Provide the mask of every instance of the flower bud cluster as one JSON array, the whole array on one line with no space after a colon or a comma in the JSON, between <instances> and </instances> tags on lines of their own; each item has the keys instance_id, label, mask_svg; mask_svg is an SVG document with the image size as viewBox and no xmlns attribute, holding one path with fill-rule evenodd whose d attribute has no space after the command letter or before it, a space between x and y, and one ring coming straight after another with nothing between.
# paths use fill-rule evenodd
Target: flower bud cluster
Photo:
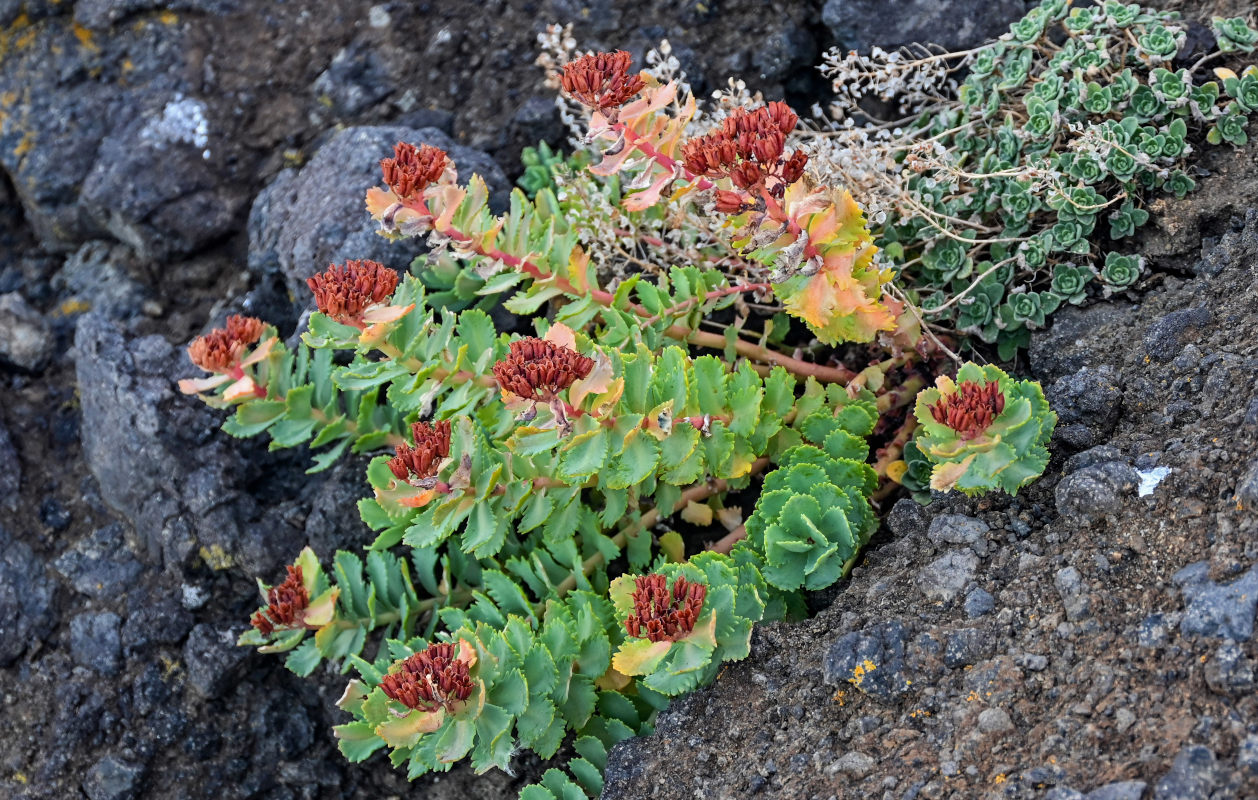
<instances>
[{"instance_id":1,"label":"flower bud cluster","mask_svg":"<svg viewBox=\"0 0 1258 800\"><path fill-rule=\"evenodd\" d=\"M436 643L402 661L395 672L386 675L381 683L381 688L387 696L411 709L431 712L442 709L453 713L455 705L464 701L471 695L474 685L470 676L468 663L458 657L456 645L451 643Z\"/></svg>"},{"instance_id":2,"label":"flower bud cluster","mask_svg":"<svg viewBox=\"0 0 1258 800\"><path fill-rule=\"evenodd\" d=\"M439 148L425 144L418 147L410 143L398 142L395 146L395 157L381 160L380 164L385 182L398 197L404 200L416 196L426 188L440 179L448 164L448 155Z\"/></svg>"},{"instance_id":3,"label":"flower bud cluster","mask_svg":"<svg viewBox=\"0 0 1258 800\"><path fill-rule=\"evenodd\" d=\"M936 421L957 431L964 440L978 438L1005 409L1005 398L995 381L983 385L970 381L959 383L955 394L943 395L936 404L930 407L931 414Z\"/></svg>"},{"instance_id":4,"label":"flower bud cluster","mask_svg":"<svg viewBox=\"0 0 1258 800\"><path fill-rule=\"evenodd\" d=\"M656 574L635 577L635 590L633 594L634 611L625 621L626 632L632 637L648 639L652 642L677 641L692 632L702 609L708 586L701 583L691 583L679 576L674 583L670 593L664 575Z\"/></svg>"},{"instance_id":5,"label":"flower bud cluster","mask_svg":"<svg viewBox=\"0 0 1258 800\"><path fill-rule=\"evenodd\" d=\"M341 323L362 326L362 316L364 311L371 306L384 303L394 292L399 280L396 272L375 261L365 260L349 260L342 266L332 265L324 272L308 279L307 284L314 293L317 307L320 312Z\"/></svg>"},{"instance_id":6,"label":"flower bud cluster","mask_svg":"<svg viewBox=\"0 0 1258 800\"><path fill-rule=\"evenodd\" d=\"M588 376L594 366L594 361L565 346L557 345L549 341L531 337L511 342L509 356L493 365L493 373L502 389L523 398L538 401L548 401L578 380Z\"/></svg>"},{"instance_id":7,"label":"flower bud cluster","mask_svg":"<svg viewBox=\"0 0 1258 800\"><path fill-rule=\"evenodd\" d=\"M252 626L264 635L269 635L277 629L301 627L300 615L309 605L309 596L303 580L302 567L290 565L287 568L287 577L281 584L271 587L267 594L267 607L256 612L251 619Z\"/></svg>"},{"instance_id":8,"label":"flower bud cluster","mask_svg":"<svg viewBox=\"0 0 1258 800\"><path fill-rule=\"evenodd\" d=\"M628 71L632 59L628 52L617 51L610 53L602 52L583 56L565 65L561 80L563 91L574 99L589 107L597 109L610 117L614 116L614 111L640 92L646 84L639 74L630 75Z\"/></svg>"},{"instance_id":9,"label":"flower bud cluster","mask_svg":"<svg viewBox=\"0 0 1258 800\"><path fill-rule=\"evenodd\" d=\"M441 461L449 456L451 439L451 423L447 419L432 424L421 422L412 423L412 432L415 446L400 444L395 447L395 457L389 460L389 468L398 479L403 481L422 480L433 477L436 473Z\"/></svg>"},{"instance_id":10,"label":"flower bud cluster","mask_svg":"<svg viewBox=\"0 0 1258 800\"><path fill-rule=\"evenodd\" d=\"M216 329L210 333L195 339L187 351L192 362L197 366L209 372L220 373L228 373L239 367L245 349L259 340L266 325L258 318L234 315L228 318L224 328Z\"/></svg>"}]
</instances>

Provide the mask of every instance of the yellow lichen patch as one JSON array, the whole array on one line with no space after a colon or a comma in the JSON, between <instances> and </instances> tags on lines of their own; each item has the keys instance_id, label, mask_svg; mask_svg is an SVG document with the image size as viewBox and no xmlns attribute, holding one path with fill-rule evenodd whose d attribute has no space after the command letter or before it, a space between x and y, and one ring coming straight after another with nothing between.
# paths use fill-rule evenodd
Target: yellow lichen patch
<instances>
[{"instance_id":1,"label":"yellow lichen patch","mask_svg":"<svg viewBox=\"0 0 1258 800\"><path fill-rule=\"evenodd\" d=\"M844 690L839 690L834 694L833 699L841 706L845 706L845 698L846 696Z\"/></svg>"},{"instance_id":2,"label":"yellow lichen patch","mask_svg":"<svg viewBox=\"0 0 1258 800\"><path fill-rule=\"evenodd\" d=\"M1007 779L1006 774L1002 773L996 775L993 779L993 783L998 784L996 785L1003 784Z\"/></svg>"},{"instance_id":3,"label":"yellow lichen patch","mask_svg":"<svg viewBox=\"0 0 1258 800\"><path fill-rule=\"evenodd\" d=\"M121 63L120 68L124 74L129 72L133 70L134 66L133 62L129 58L125 58Z\"/></svg>"},{"instance_id":4,"label":"yellow lichen patch","mask_svg":"<svg viewBox=\"0 0 1258 800\"><path fill-rule=\"evenodd\" d=\"M219 544L214 544L208 547L202 546L199 551L199 555L206 565L215 571L219 571L230 568L234 563L232 558Z\"/></svg>"},{"instance_id":5,"label":"yellow lichen patch","mask_svg":"<svg viewBox=\"0 0 1258 800\"><path fill-rule=\"evenodd\" d=\"M169 10L165 10L158 15L158 18L161 23L165 25L173 25L177 23L179 19L177 14Z\"/></svg>"},{"instance_id":6,"label":"yellow lichen patch","mask_svg":"<svg viewBox=\"0 0 1258 800\"><path fill-rule=\"evenodd\" d=\"M862 685L866 675L876 670L878 665L866 658L862 663L857 665L853 670L853 676L847 680L859 689Z\"/></svg>"},{"instance_id":7,"label":"yellow lichen patch","mask_svg":"<svg viewBox=\"0 0 1258 800\"><path fill-rule=\"evenodd\" d=\"M78 298L70 298L61 302L54 311L54 315L65 316L69 316L85 312L91 310L91 303L85 300Z\"/></svg>"},{"instance_id":8,"label":"yellow lichen patch","mask_svg":"<svg viewBox=\"0 0 1258 800\"><path fill-rule=\"evenodd\" d=\"M15 772L12 779L16 782L24 785L28 783L28 778L23 772L19 771Z\"/></svg>"},{"instance_id":9,"label":"yellow lichen patch","mask_svg":"<svg viewBox=\"0 0 1258 800\"><path fill-rule=\"evenodd\" d=\"M94 40L92 32L87 28L76 22L73 25L73 32L81 47L87 50L94 52L99 51L100 47Z\"/></svg>"},{"instance_id":10,"label":"yellow lichen patch","mask_svg":"<svg viewBox=\"0 0 1258 800\"><path fill-rule=\"evenodd\" d=\"M6 107L12 107L19 97L16 92L12 91L7 91L0 94L0 106Z\"/></svg>"},{"instance_id":11,"label":"yellow lichen patch","mask_svg":"<svg viewBox=\"0 0 1258 800\"><path fill-rule=\"evenodd\" d=\"M33 132L27 131L13 150L13 155L19 158L23 157L33 149L35 140L35 136Z\"/></svg>"},{"instance_id":12,"label":"yellow lichen patch","mask_svg":"<svg viewBox=\"0 0 1258 800\"><path fill-rule=\"evenodd\" d=\"M168 679L180 671L180 664L178 660L173 659L163 653L159 658L163 665L164 669L164 679Z\"/></svg>"}]
</instances>

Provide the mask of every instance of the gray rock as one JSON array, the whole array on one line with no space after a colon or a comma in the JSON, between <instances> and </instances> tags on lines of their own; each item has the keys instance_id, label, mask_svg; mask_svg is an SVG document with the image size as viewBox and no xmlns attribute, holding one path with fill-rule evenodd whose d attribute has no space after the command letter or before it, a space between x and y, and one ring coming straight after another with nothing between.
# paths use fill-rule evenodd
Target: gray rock
<instances>
[{"instance_id":1,"label":"gray rock","mask_svg":"<svg viewBox=\"0 0 1258 800\"><path fill-rule=\"evenodd\" d=\"M1142 781L1123 781L1108 784L1098 787L1085 795L1085 800L1142 800L1147 784Z\"/></svg>"},{"instance_id":2,"label":"gray rock","mask_svg":"<svg viewBox=\"0 0 1258 800\"><path fill-rule=\"evenodd\" d=\"M142 567L126 547L122 526L114 523L96 531L76 543L54 562L54 568L71 582L76 591L94 598L109 598L126 593L133 581L142 573Z\"/></svg>"},{"instance_id":3,"label":"gray rock","mask_svg":"<svg viewBox=\"0 0 1258 800\"><path fill-rule=\"evenodd\" d=\"M379 226L363 209L364 188L380 184L379 160L391 155L397 141L438 146L449 152L463 183L475 172L486 179L496 203L505 203L506 180L500 168L485 154L456 144L440 130L396 127L349 127L330 138L299 171L289 170L281 173L255 200L249 218L249 267L259 275L278 271L291 295L305 305L310 295L305 279L333 264L350 259L372 259L403 271L424 246L416 239L391 243L375 233Z\"/></svg>"},{"instance_id":4,"label":"gray rock","mask_svg":"<svg viewBox=\"0 0 1258 800\"><path fill-rule=\"evenodd\" d=\"M1251 776L1258 776L1258 734L1249 734L1242 742L1238 750L1237 761L1237 767L1245 771Z\"/></svg>"},{"instance_id":5,"label":"gray rock","mask_svg":"<svg viewBox=\"0 0 1258 800\"><path fill-rule=\"evenodd\" d=\"M1144 337L1144 347L1146 355L1161 363L1169 362L1190 342L1198 341L1202 329L1211 322L1212 316L1209 310L1203 307L1174 311L1155 321L1147 327Z\"/></svg>"},{"instance_id":6,"label":"gray rock","mask_svg":"<svg viewBox=\"0 0 1258 800\"><path fill-rule=\"evenodd\" d=\"M144 104L146 110L118 128L101 143L98 160L85 180L79 206L100 228L133 248L144 261L159 261L174 255L188 255L233 231L247 199L245 187L226 181L220 166L223 157L214 155L221 143L219 130L210 131L210 112L204 100L177 92L158 94Z\"/></svg>"},{"instance_id":7,"label":"gray rock","mask_svg":"<svg viewBox=\"0 0 1258 800\"><path fill-rule=\"evenodd\" d=\"M222 630L203 622L192 628L184 647L183 656L188 672L188 685L200 695L208 699L213 699L223 694L231 684L250 654L250 650L235 646L236 637L231 630Z\"/></svg>"},{"instance_id":8,"label":"gray rock","mask_svg":"<svg viewBox=\"0 0 1258 800\"><path fill-rule=\"evenodd\" d=\"M973 578L979 560L972 552L956 550L949 552L933 561L919 572L917 578L917 586L929 600L948 602L957 596Z\"/></svg>"},{"instance_id":9,"label":"gray rock","mask_svg":"<svg viewBox=\"0 0 1258 800\"><path fill-rule=\"evenodd\" d=\"M1204 673L1207 685L1215 692L1221 695L1235 695L1246 694L1254 687L1254 671L1252 662L1235 642L1224 641L1206 663Z\"/></svg>"},{"instance_id":10,"label":"gray rock","mask_svg":"<svg viewBox=\"0 0 1258 800\"><path fill-rule=\"evenodd\" d=\"M40 313L30 307L22 295L16 292L0 295L0 364L6 364L31 372L39 372L45 367L53 355L55 343L50 326Z\"/></svg>"},{"instance_id":11,"label":"gray rock","mask_svg":"<svg viewBox=\"0 0 1258 800\"><path fill-rule=\"evenodd\" d=\"M141 12L168 9L172 11L189 11L205 14L220 15L232 13L240 8L237 0L76 0L74 7L74 20L85 27L97 31L105 31L127 17Z\"/></svg>"},{"instance_id":12,"label":"gray rock","mask_svg":"<svg viewBox=\"0 0 1258 800\"><path fill-rule=\"evenodd\" d=\"M150 291L131 276L136 267L134 254L128 246L101 240L94 240L85 243L67 258L61 270L54 276L52 284L64 298L115 320L128 320L141 314L143 305L150 297Z\"/></svg>"},{"instance_id":13,"label":"gray rock","mask_svg":"<svg viewBox=\"0 0 1258 800\"><path fill-rule=\"evenodd\" d=\"M782 82L789 78L792 72L801 68L810 68L816 63L817 45L808 31L784 19L782 25L770 31L757 42L757 47L752 50L751 63L761 81Z\"/></svg>"},{"instance_id":14,"label":"gray rock","mask_svg":"<svg viewBox=\"0 0 1258 800\"><path fill-rule=\"evenodd\" d=\"M1046 395L1053 409L1058 415L1060 428L1057 434L1060 438L1065 426L1080 426L1079 435L1072 437L1070 444L1076 447L1091 447L1112 433L1117 422L1122 400L1122 380L1120 375L1112 366L1104 365L1098 368L1083 367L1071 375L1063 376L1046 389Z\"/></svg>"},{"instance_id":15,"label":"gray rock","mask_svg":"<svg viewBox=\"0 0 1258 800\"><path fill-rule=\"evenodd\" d=\"M1258 512L1258 459L1252 461L1247 469L1242 475L1236 486L1235 493L1237 502L1244 508L1252 512Z\"/></svg>"},{"instance_id":16,"label":"gray rock","mask_svg":"<svg viewBox=\"0 0 1258 800\"><path fill-rule=\"evenodd\" d=\"M852 751L845 754L828 766L826 770L828 774L842 773L850 776L858 780L865 778L876 766L876 761L869 755L856 751Z\"/></svg>"},{"instance_id":17,"label":"gray rock","mask_svg":"<svg viewBox=\"0 0 1258 800\"><path fill-rule=\"evenodd\" d=\"M971 619L978 618L990 612L994 607L995 601L992 595L981 588L976 587L967 594L964 603L964 607L967 617Z\"/></svg>"},{"instance_id":18,"label":"gray rock","mask_svg":"<svg viewBox=\"0 0 1258 800\"><path fill-rule=\"evenodd\" d=\"M391 94L397 85L379 54L377 47L360 40L356 40L336 54L326 70L317 77L312 88L322 105L326 105L333 114L343 117L359 115Z\"/></svg>"},{"instance_id":19,"label":"gray rock","mask_svg":"<svg viewBox=\"0 0 1258 800\"><path fill-rule=\"evenodd\" d=\"M1180 585L1185 599L1185 610L1180 626L1181 634L1225 638L1240 642L1249 640L1253 633L1255 610L1258 605L1258 567L1252 568L1238 579L1228 584L1217 584L1207 579L1208 562L1202 561L1186 567L1175 574L1172 579Z\"/></svg>"},{"instance_id":20,"label":"gray rock","mask_svg":"<svg viewBox=\"0 0 1258 800\"><path fill-rule=\"evenodd\" d=\"M896 537L903 537L924 534L931 519L922 505L909 498L902 498L895 503L887 516L885 521L887 526Z\"/></svg>"},{"instance_id":21,"label":"gray rock","mask_svg":"<svg viewBox=\"0 0 1258 800\"><path fill-rule=\"evenodd\" d=\"M981 732L989 734L1006 732L1014 729L1014 725L1007 712L1001 708L988 708L979 713L978 726Z\"/></svg>"},{"instance_id":22,"label":"gray rock","mask_svg":"<svg viewBox=\"0 0 1258 800\"><path fill-rule=\"evenodd\" d=\"M1044 794L1044 800L1084 800L1084 795L1080 792L1068 787L1058 786L1050 789Z\"/></svg>"},{"instance_id":23,"label":"gray rock","mask_svg":"<svg viewBox=\"0 0 1258 800\"><path fill-rule=\"evenodd\" d=\"M972 545L984 539L990 531L990 527L983 521L975 518L959 514L944 514L934 518L930 524L927 535L931 542L938 546L945 544Z\"/></svg>"},{"instance_id":24,"label":"gray rock","mask_svg":"<svg viewBox=\"0 0 1258 800\"><path fill-rule=\"evenodd\" d=\"M1215 755L1210 749L1199 745L1187 745L1180 750L1173 763L1171 770L1156 783L1153 796L1155 800L1209 800L1211 792L1218 780Z\"/></svg>"},{"instance_id":25,"label":"gray rock","mask_svg":"<svg viewBox=\"0 0 1258 800\"><path fill-rule=\"evenodd\" d=\"M985 656L986 644L983 632L976 628L964 628L949 632L945 644L943 660L945 665L950 668L955 669L971 665L979 661Z\"/></svg>"},{"instance_id":26,"label":"gray rock","mask_svg":"<svg viewBox=\"0 0 1258 800\"><path fill-rule=\"evenodd\" d=\"M897 620L872 624L861 630L843 635L827 651L823 665L823 676L826 683L845 687L851 684L863 692L886 702L892 702L907 692L911 685L905 673L905 644L907 632L903 624Z\"/></svg>"},{"instance_id":27,"label":"gray rock","mask_svg":"<svg viewBox=\"0 0 1258 800\"><path fill-rule=\"evenodd\" d=\"M145 773L145 767L110 755L103 758L90 768L82 785L83 790L91 800L129 800L135 796Z\"/></svg>"},{"instance_id":28,"label":"gray rock","mask_svg":"<svg viewBox=\"0 0 1258 800\"><path fill-rule=\"evenodd\" d=\"M6 507L11 511L16 511L18 506L22 469L19 458L4 424L0 421L0 506Z\"/></svg>"},{"instance_id":29,"label":"gray rock","mask_svg":"<svg viewBox=\"0 0 1258 800\"><path fill-rule=\"evenodd\" d=\"M120 619L116 613L108 612L84 612L70 619L70 649L76 663L107 676L118 675L122 666Z\"/></svg>"},{"instance_id":30,"label":"gray rock","mask_svg":"<svg viewBox=\"0 0 1258 800\"><path fill-rule=\"evenodd\" d=\"M1127 498L1133 495L1138 485L1138 473L1129 465L1115 460L1089 466L1069 474L1059 482L1055 490L1056 508L1062 516L1084 524L1091 524L1109 515L1118 513Z\"/></svg>"},{"instance_id":31,"label":"gray rock","mask_svg":"<svg viewBox=\"0 0 1258 800\"><path fill-rule=\"evenodd\" d=\"M1106 302L1083 308L1076 306L1065 306L1054 313L1050 329L1033 332L1029 353L1033 376L1047 384L1065 375L1075 373L1085 366L1097 367L1115 362L1115 352L1107 337L1098 333L1101 329L1111 326L1117 327L1127 324L1135 316L1136 307L1130 304Z\"/></svg>"},{"instance_id":32,"label":"gray rock","mask_svg":"<svg viewBox=\"0 0 1258 800\"><path fill-rule=\"evenodd\" d=\"M996 0L989 2L974 0L913 0L892 6L877 0L827 0L822 11L822 21L844 49L855 49L865 53L874 45L889 49L916 42L937 44L950 50L959 50L975 46L1006 32L1009 25L1023 16L1027 6L1019 0Z\"/></svg>"},{"instance_id":33,"label":"gray rock","mask_svg":"<svg viewBox=\"0 0 1258 800\"><path fill-rule=\"evenodd\" d=\"M1154 648L1165 644L1169 636L1170 624L1167 619L1167 615L1160 613L1156 613L1143 618L1137 631L1137 642L1141 647Z\"/></svg>"},{"instance_id":34,"label":"gray rock","mask_svg":"<svg viewBox=\"0 0 1258 800\"><path fill-rule=\"evenodd\" d=\"M46 564L35 555L25 543L13 540L4 527L0 524L0 667L7 667L17 660L28 647L36 644L48 636L56 624L54 597L56 584L46 576Z\"/></svg>"},{"instance_id":35,"label":"gray rock","mask_svg":"<svg viewBox=\"0 0 1258 800\"><path fill-rule=\"evenodd\" d=\"M108 37L92 37L90 49L79 38L83 30L63 8L55 15L29 29L29 41L22 48L10 48L0 64L0 93L20 97L0 133L0 164L11 177L26 218L43 247L51 251L64 251L105 232L80 203L81 193L94 188L85 184L107 139L116 142L115 153L125 146L117 134L132 123L135 108L151 108L157 100L190 89L189 79L201 82L200 72L183 67L189 45L184 25L122 26ZM158 184L182 178L159 171L143 177ZM126 57L129 67L124 80L118 80L118 65ZM86 79L87 73L101 73L100 79Z\"/></svg>"},{"instance_id":36,"label":"gray rock","mask_svg":"<svg viewBox=\"0 0 1258 800\"><path fill-rule=\"evenodd\" d=\"M1091 602L1079 571L1073 567L1067 567L1057 571L1054 578L1054 584L1061 598L1069 620L1076 621L1083 619L1090 615L1091 607Z\"/></svg>"}]
</instances>

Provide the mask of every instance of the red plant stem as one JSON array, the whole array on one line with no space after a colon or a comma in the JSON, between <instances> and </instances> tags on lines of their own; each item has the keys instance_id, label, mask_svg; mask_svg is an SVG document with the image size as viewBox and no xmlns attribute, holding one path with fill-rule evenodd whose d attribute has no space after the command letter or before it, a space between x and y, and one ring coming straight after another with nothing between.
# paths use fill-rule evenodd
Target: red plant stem
<instances>
[{"instance_id":1,"label":"red plant stem","mask_svg":"<svg viewBox=\"0 0 1258 800\"><path fill-rule=\"evenodd\" d=\"M243 367L237 364L230 369L227 374L234 381L238 381L246 377ZM253 392L256 397L261 398L267 398L267 392L266 386L254 381L254 387Z\"/></svg>"},{"instance_id":2,"label":"red plant stem","mask_svg":"<svg viewBox=\"0 0 1258 800\"><path fill-rule=\"evenodd\" d=\"M691 172L680 162L656 150L647 139L637 137L623 122L615 122L610 125L610 129L618 132L624 137L626 144L638 150L648 157L668 170L679 171L688 181L694 183L700 190L708 190L716 188L715 184L709 179Z\"/></svg>"},{"instance_id":3,"label":"red plant stem","mask_svg":"<svg viewBox=\"0 0 1258 800\"><path fill-rule=\"evenodd\" d=\"M734 346L737 354L748 359L782 367L800 377L813 377L822 382L844 383L856 374L845 368L829 367L793 358L764 347L736 339ZM530 261L503 252L495 248L486 248L479 244L474 246L474 251L483 256L499 260L539 280L552 280L557 288L568 294L579 296L583 294L569 281L546 271ZM671 338L709 349L724 350L727 343L723 336L709 332L692 330L682 325L672 325L663 332ZM601 305L611 308L614 298L613 294L590 287L588 294ZM473 241L470 236L448 226L437 231L455 241L466 243ZM629 309L639 316L649 318L652 314L640 305L630 304ZM422 200L418 209L424 214L435 218Z\"/></svg>"}]
</instances>

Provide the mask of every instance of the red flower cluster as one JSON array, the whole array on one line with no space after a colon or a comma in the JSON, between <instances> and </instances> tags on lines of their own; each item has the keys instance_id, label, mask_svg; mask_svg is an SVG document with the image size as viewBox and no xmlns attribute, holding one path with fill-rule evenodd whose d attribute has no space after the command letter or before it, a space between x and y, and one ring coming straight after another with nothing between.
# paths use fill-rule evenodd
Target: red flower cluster
<instances>
[{"instance_id":1,"label":"red flower cluster","mask_svg":"<svg viewBox=\"0 0 1258 800\"><path fill-rule=\"evenodd\" d=\"M402 661L395 672L386 675L381 683L381 687L387 696L412 709L430 712L443 708L450 712L455 710L454 706L468 698L473 690L468 664L457 658L457 646L451 643L434 644Z\"/></svg>"},{"instance_id":2,"label":"red flower cluster","mask_svg":"<svg viewBox=\"0 0 1258 800\"><path fill-rule=\"evenodd\" d=\"M301 626L297 616L308 607L309 597L304 584L301 566L289 565L287 569L287 577L282 583L269 589L267 596L268 606L256 612L251 619L251 625L264 635L269 635L277 629L289 629Z\"/></svg>"},{"instance_id":3,"label":"red flower cluster","mask_svg":"<svg viewBox=\"0 0 1258 800\"><path fill-rule=\"evenodd\" d=\"M423 191L426 187L440 179L448 162L448 154L439 148L425 144L418 147L409 143L399 142L395 146L394 158L381 159L380 164L385 182L400 199L407 199Z\"/></svg>"},{"instance_id":4,"label":"red flower cluster","mask_svg":"<svg viewBox=\"0 0 1258 800\"><path fill-rule=\"evenodd\" d=\"M640 92L646 84L639 74L629 75L628 70L632 59L629 53L622 51L611 53L602 52L583 56L565 65L561 81L564 92L582 104L601 111L610 118L614 118L614 111Z\"/></svg>"},{"instance_id":5,"label":"red flower cluster","mask_svg":"<svg viewBox=\"0 0 1258 800\"><path fill-rule=\"evenodd\" d=\"M982 385L969 380L958 385L956 393L942 397L930 410L934 419L958 432L962 439L973 439L981 435L1005 408L1005 398L995 381Z\"/></svg>"},{"instance_id":6,"label":"red flower cluster","mask_svg":"<svg viewBox=\"0 0 1258 800\"><path fill-rule=\"evenodd\" d=\"M753 111L737 109L723 121L721 129L689 141L683 147L683 157L686 168L692 173L714 179L729 177L735 186L745 191L765 190L779 199L787 187L802 178L808 155L798 150L785 157L785 137L795 128L799 117L784 103L776 101ZM719 191L717 198L718 209L727 213L736 213L746 208L746 202L737 192Z\"/></svg>"},{"instance_id":7,"label":"red flower cluster","mask_svg":"<svg viewBox=\"0 0 1258 800\"><path fill-rule=\"evenodd\" d=\"M541 401L547 401L579 379L586 378L594 367L594 361L569 348L540 339L532 337L511 342L509 356L493 365L493 373L501 388L523 398Z\"/></svg>"},{"instance_id":8,"label":"red flower cluster","mask_svg":"<svg viewBox=\"0 0 1258 800\"><path fill-rule=\"evenodd\" d=\"M451 424L447 419L433 424L422 422L412 423L412 432L415 445L396 445L395 450L396 456L389 461L389 468L399 480L406 481L413 477L421 480L433 476L440 461L449 456L451 436Z\"/></svg>"},{"instance_id":9,"label":"red flower cluster","mask_svg":"<svg viewBox=\"0 0 1258 800\"><path fill-rule=\"evenodd\" d=\"M349 260L342 266L332 265L323 273L311 277L306 282L314 293L318 310L338 322L361 326L361 314L370 306L382 303L392 295L399 281L397 273L377 262L368 260Z\"/></svg>"},{"instance_id":10,"label":"red flower cluster","mask_svg":"<svg viewBox=\"0 0 1258 800\"><path fill-rule=\"evenodd\" d=\"M664 576L658 574L635 577L635 590L633 594L634 611L625 622L626 631L631 637L646 638L652 642L676 641L692 632L696 621L701 611L706 594L706 585L699 583L691 583L679 576L674 583L670 594Z\"/></svg>"},{"instance_id":11,"label":"red flower cluster","mask_svg":"<svg viewBox=\"0 0 1258 800\"><path fill-rule=\"evenodd\" d=\"M187 351L192 362L197 366L209 372L226 373L237 367L244 353L245 348L259 340L265 327L264 323L256 318L238 315L228 317L224 328L214 330L210 333L195 339Z\"/></svg>"}]
</instances>

